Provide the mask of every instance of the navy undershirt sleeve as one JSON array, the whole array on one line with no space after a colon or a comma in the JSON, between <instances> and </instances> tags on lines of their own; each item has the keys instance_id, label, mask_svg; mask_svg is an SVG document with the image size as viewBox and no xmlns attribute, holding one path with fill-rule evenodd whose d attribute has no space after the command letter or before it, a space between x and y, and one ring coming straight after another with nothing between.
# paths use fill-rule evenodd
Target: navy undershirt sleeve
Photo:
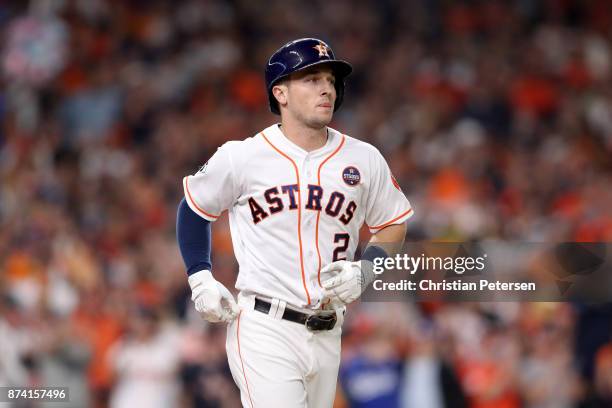
<instances>
[{"instance_id":1,"label":"navy undershirt sleeve","mask_svg":"<svg viewBox=\"0 0 612 408\"><path fill-rule=\"evenodd\" d=\"M178 206L176 228L177 239L181 254L185 264L188 276L204 269L211 270L211 261L210 257L211 251L211 231L210 222L196 214L188 205L184 197Z\"/></svg>"}]
</instances>

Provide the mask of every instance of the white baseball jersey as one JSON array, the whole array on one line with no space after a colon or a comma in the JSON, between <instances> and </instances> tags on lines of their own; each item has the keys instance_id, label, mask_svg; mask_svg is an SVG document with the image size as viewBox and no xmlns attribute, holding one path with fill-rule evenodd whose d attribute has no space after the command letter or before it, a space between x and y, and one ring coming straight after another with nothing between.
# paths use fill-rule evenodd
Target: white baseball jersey
<instances>
[{"instance_id":1,"label":"white baseball jersey","mask_svg":"<svg viewBox=\"0 0 612 408\"><path fill-rule=\"evenodd\" d=\"M324 146L314 151L308 152L287 139L276 124L245 140L228 142L222 145L199 172L183 179L186 201L192 210L209 221L215 221L224 210L228 210L233 246L239 265L239 273L236 286L240 291L276 298L300 307L315 308L320 306L323 295L320 279L320 271L322 267L336 260L344 259L353 260L359 237L359 231L364 221L373 233L388 225L402 223L414 214L411 205L395 181L385 160L377 149L371 145L328 128L328 140Z\"/></svg>"}]
</instances>

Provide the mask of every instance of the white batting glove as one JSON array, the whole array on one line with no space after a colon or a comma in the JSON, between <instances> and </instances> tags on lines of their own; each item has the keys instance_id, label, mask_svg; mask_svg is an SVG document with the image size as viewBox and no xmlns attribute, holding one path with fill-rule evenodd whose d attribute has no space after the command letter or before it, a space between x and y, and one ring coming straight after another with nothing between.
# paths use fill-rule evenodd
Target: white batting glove
<instances>
[{"instance_id":1,"label":"white batting glove","mask_svg":"<svg viewBox=\"0 0 612 408\"><path fill-rule=\"evenodd\" d=\"M196 311L206 320L210 322L228 322L234 320L239 312L239 308L229 290L219 282L215 280L210 271L206 270L202 270L189 276L188 281L193 294L191 298L194 303Z\"/></svg>"},{"instance_id":2,"label":"white batting glove","mask_svg":"<svg viewBox=\"0 0 612 408\"><path fill-rule=\"evenodd\" d=\"M362 270L362 262L353 262L342 260L331 263L321 270L321 274L322 280L321 284L325 290L325 297L331 300L332 305L338 303L345 305L351 303L360 297L366 286Z\"/></svg>"}]
</instances>

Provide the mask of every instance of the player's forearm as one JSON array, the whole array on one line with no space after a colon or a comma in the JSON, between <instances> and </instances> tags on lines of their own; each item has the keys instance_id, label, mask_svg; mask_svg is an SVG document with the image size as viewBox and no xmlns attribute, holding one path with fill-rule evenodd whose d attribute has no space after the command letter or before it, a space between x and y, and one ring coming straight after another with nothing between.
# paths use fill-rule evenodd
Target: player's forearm
<instances>
[{"instance_id":1,"label":"player's forearm","mask_svg":"<svg viewBox=\"0 0 612 408\"><path fill-rule=\"evenodd\" d=\"M188 276L202 270L211 270L211 262L210 258L211 246L211 237L210 222L201 217L191 210L184 198L179 205L177 213L177 220L176 229L178 245L185 264Z\"/></svg>"},{"instance_id":2,"label":"player's forearm","mask_svg":"<svg viewBox=\"0 0 612 408\"><path fill-rule=\"evenodd\" d=\"M388 226L375 233L371 238L364 252L362 259L362 272L363 280L362 284L366 286L370 284L375 278L372 265L375 258L394 256L398 253L403 245L407 228L405 223Z\"/></svg>"},{"instance_id":3,"label":"player's forearm","mask_svg":"<svg viewBox=\"0 0 612 408\"><path fill-rule=\"evenodd\" d=\"M404 242L407 228L406 223L396 224L387 226L374 234L369 241L368 246L376 245L382 247L389 256L393 256L399 252Z\"/></svg>"}]
</instances>

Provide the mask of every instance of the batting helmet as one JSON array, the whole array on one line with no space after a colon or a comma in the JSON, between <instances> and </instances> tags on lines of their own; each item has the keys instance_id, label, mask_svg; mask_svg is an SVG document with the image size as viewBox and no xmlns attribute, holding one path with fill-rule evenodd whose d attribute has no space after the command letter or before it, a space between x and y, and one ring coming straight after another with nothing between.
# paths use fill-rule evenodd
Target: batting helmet
<instances>
[{"instance_id":1,"label":"batting helmet","mask_svg":"<svg viewBox=\"0 0 612 408\"><path fill-rule=\"evenodd\" d=\"M278 103L272 92L272 88L281 80L287 77L291 74L316 65L326 64L332 68L335 76L336 99L334 107L334 112L339 108L343 100L345 84L344 80L352 71L352 66L348 63L341 60L337 60L331 48L324 42L315 38L302 38L290 42L284 45L271 56L266 67L265 73L266 85L269 99L270 109L274 114L280 114Z\"/></svg>"}]
</instances>

